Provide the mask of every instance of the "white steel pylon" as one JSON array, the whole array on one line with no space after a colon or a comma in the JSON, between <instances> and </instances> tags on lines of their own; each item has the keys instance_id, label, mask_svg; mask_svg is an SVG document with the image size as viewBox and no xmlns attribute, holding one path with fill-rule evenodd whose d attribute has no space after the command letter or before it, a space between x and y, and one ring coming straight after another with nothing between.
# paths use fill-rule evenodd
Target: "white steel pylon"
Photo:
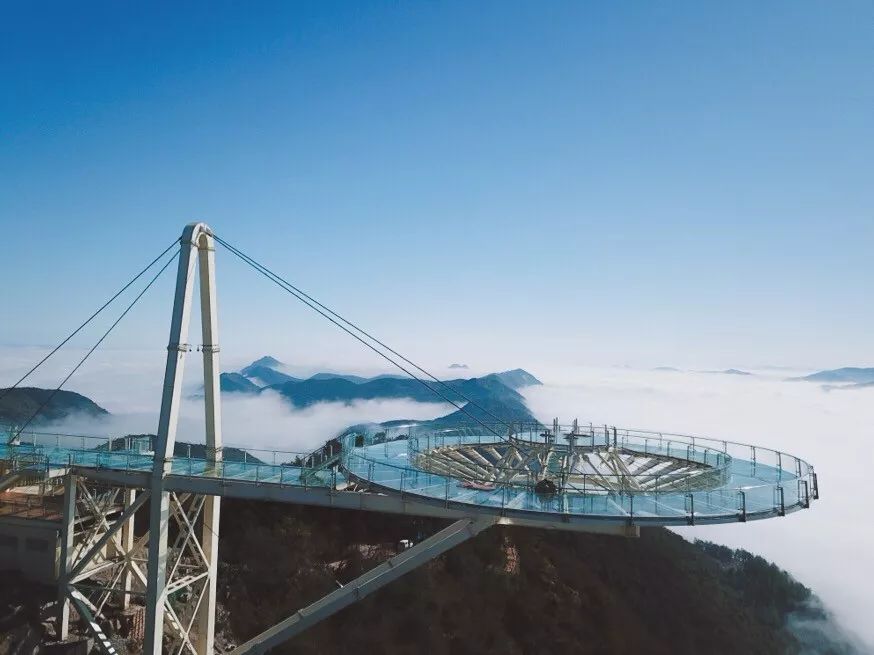
<instances>
[{"instance_id":1,"label":"white steel pylon","mask_svg":"<svg viewBox=\"0 0 874 655\"><path fill-rule=\"evenodd\" d=\"M184 648L200 655L209 655L213 652L220 497L209 496L191 500L187 509L182 505L186 501L165 491L164 481L172 465L180 407L185 356L192 349L187 342L191 311L195 264L199 270L203 360L207 466L219 467L222 457L218 331L214 258L214 240L210 229L205 223L191 223L184 229L180 242L180 252L159 422L150 490L151 496L146 593L144 655L161 655L165 619L181 639L180 651ZM184 582L189 586L200 582L193 616L183 624L168 602L168 597ZM168 531L171 511L179 524L182 545L168 577ZM180 572L179 565L186 548L195 555L192 573ZM201 533L195 534L198 516L202 519ZM194 622L197 626L194 639L190 637Z\"/></svg>"}]
</instances>

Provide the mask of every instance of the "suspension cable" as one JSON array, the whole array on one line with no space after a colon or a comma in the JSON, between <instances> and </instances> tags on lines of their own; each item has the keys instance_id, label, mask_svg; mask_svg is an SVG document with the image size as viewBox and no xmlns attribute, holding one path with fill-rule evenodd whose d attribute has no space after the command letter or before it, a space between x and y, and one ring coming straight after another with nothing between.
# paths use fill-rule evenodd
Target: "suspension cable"
<instances>
[{"instance_id":1,"label":"suspension cable","mask_svg":"<svg viewBox=\"0 0 874 655\"><path fill-rule=\"evenodd\" d=\"M255 260L227 242L214 234L214 239L228 249L238 257L242 259L265 274L269 274L275 278L275 282L282 284L295 292L291 295L303 296L297 298L303 302L304 298L399 358L443 387L453 392L484 413L506 427L511 427L508 422L480 405L453 386L439 379L429 372L366 331L362 328L336 312ZM386 359L409 375L414 379L418 379L389 358Z\"/></svg>"},{"instance_id":2,"label":"suspension cable","mask_svg":"<svg viewBox=\"0 0 874 655\"><path fill-rule=\"evenodd\" d=\"M320 308L322 305L316 301L311 301L295 288L269 269L254 260L220 238L213 235L218 242L249 266L322 316L413 379L423 385L433 393L485 428L494 435L504 439L502 435L487 423L465 409L465 406L459 404L380 350L331 316ZM488 414L492 414L450 386L441 382L453 392ZM497 419L502 425L510 426L505 420Z\"/></svg>"},{"instance_id":3,"label":"suspension cable","mask_svg":"<svg viewBox=\"0 0 874 655\"><path fill-rule=\"evenodd\" d=\"M17 431L12 439L18 438L24 430L46 407L53 398L99 346L152 286L166 269L179 255L179 250L173 256L168 259L158 271L119 316L61 382L38 408ZM177 239L170 247L178 243ZM167 253L167 248L162 255Z\"/></svg>"},{"instance_id":4,"label":"suspension cable","mask_svg":"<svg viewBox=\"0 0 874 655\"><path fill-rule=\"evenodd\" d=\"M26 379L59 350L94 319L115 300L141 277L172 248L178 243L178 239L176 239L145 267L130 280L108 300L72 332L65 338L19 379L11 386L0 391L0 401Z\"/></svg>"}]
</instances>

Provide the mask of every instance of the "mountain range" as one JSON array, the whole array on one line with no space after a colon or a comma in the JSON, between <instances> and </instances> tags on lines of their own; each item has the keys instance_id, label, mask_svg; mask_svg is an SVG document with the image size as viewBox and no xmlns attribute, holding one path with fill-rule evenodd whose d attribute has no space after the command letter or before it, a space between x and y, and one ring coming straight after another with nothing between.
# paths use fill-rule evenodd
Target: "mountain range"
<instances>
[{"instance_id":1,"label":"mountain range","mask_svg":"<svg viewBox=\"0 0 874 655\"><path fill-rule=\"evenodd\" d=\"M344 644L357 643L365 651L399 655L422 650L435 653L645 652L660 653L825 653L847 655L861 653L836 626L811 591L762 558L711 544L694 543L661 528L643 529L639 540L498 526L451 551L361 603L318 626L304 639L289 644L284 651L310 655L341 651ZM416 539L443 526L438 520L229 500L222 518L219 583L223 620L219 638L234 644L356 576L391 554L400 539ZM324 399L407 398L434 400L433 394L416 381L388 376L372 378L326 374L281 383L274 389L298 407ZM56 592L8 582L0 587L0 652L18 652L17 634L32 642L41 632L40 611ZM486 409L506 418L529 413L515 385L540 384L529 372L517 370L450 382L459 401L462 393ZM14 389L0 401L0 420L25 421L53 392L45 389ZM61 390L48 403L44 415L52 421L77 411L100 417L108 412L81 394ZM262 393L262 388L241 372L222 375L222 389L229 393ZM203 457L203 444L176 443L175 456ZM430 422L444 425L471 420L459 410ZM35 617L31 626L18 623L15 631L9 630L8 617ZM226 460L253 459L241 450L225 447ZM27 604L34 609L22 614L4 610ZM282 366L262 361L257 367Z\"/></svg>"},{"instance_id":2,"label":"mountain range","mask_svg":"<svg viewBox=\"0 0 874 655\"><path fill-rule=\"evenodd\" d=\"M424 383L410 378L384 374L369 378L355 375L322 372L302 380L282 372L283 363L270 356L265 356L244 367L240 371L221 374L220 383L222 392L231 393L258 394L266 390L277 392L294 407L301 408L322 402L338 402L349 403L361 400L410 399L419 402L451 402L462 407L472 401L471 405L434 420L442 426L469 422L474 419L494 421L496 416L507 421L535 420L517 389L541 383L537 378L521 368L472 378L449 380L442 384L428 380Z\"/></svg>"},{"instance_id":3,"label":"mountain range","mask_svg":"<svg viewBox=\"0 0 874 655\"><path fill-rule=\"evenodd\" d=\"M835 369L821 371L802 377L790 378L790 380L797 381L803 381L838 384L848 384L851 386L870 386L874 381L874 368L850 367L844 367Z\"/></svg>"},{"instance_id":4,"label":"mountain range","mask_svg":"<svg viewBox=\"0 0 874 655\"><path fill-rule=\"evenodd\" d=\"M30 425L36 425L62 419L77 413L92 417L107 416L108 412L88 398L72 391L43 389L34 387L21 387L12 389L0 389L0 422L10 425L19 425L28 421L33 417Z\"/></svg>"}]
</instances>

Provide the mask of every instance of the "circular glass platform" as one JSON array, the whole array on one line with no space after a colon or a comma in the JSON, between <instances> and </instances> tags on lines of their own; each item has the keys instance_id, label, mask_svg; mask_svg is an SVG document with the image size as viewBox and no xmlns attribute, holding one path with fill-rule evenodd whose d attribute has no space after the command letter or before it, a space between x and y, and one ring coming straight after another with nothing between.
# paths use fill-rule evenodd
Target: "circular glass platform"
<instances>
[{"instance_id":1,"label":"circular glass platform","mask_svg":"<svg viewBox=\"0 0 874 655\"><path fill-rule=\"evenodd\" d=\"M403 493L420 502L440 503L458 508L474 506L510 512L564 514L608 521L667 525L743 521L782 515L806 507L819 495L814 467L792 455L748 444L690 436L577 424L549 426L516 424L511 428L496 426L490 431L481 426L436 430L415 425L358 427L343 436L342 468L348 478L391 493Z\"/></svg>"}]
</instances>

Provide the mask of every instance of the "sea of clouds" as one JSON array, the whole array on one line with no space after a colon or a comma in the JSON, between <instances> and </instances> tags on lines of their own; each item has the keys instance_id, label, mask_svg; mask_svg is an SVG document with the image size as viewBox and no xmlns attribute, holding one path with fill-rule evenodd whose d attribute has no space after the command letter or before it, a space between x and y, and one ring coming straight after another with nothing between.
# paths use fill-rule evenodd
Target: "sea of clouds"
<instances>
[{"instance_id":1,"label":"sea of clouds","mask_svg":"<svg viewBox=\"0 0 874 655\"><path fill-rule=\"evenodd\" d=\"M818 384L785 379L810 371L764 370L749 376L702 372L643 371L624 368L578 368L550 371L546 385L523 390L531 410L540 418L579 419L584 422L692 434L756 444L794 454L816 466L821 497L808 511L797 512L782 518L745 523L677 528L677 532L690 539L698 538L746 549L778 564L814 590L837 616L838 621L874 649L874 530L872 470L874 463L874 388L826 391Z\"/></svg>"},{"instance_id":2,"label":"sea of clouds","mask_svg":"<svg viewBox=\"0 0 874 655\"><path fill-rule=\"evenodd\" d=\"M296 409L275 391L267 390L257 395L222 394L222 431L225 445L293 452L309 452L352 424L400 419L425 420L448 413L455 408L445 403L423 403L405 399L355 401L351 403L327 402ZM97 419L82 415L74 415L62 422L39 426L40 431L92 436L114 436L155 433L163 385L164 354L159 351L107 351L96 353L64 388L85 395L110 412L109 416ZM204 403L202 397L202 361L200 355L193 352L187 357L177 440L195 443L204 442ZM46 351L39 349L1 349L0 387L16 380ZM82 355L78 350L60 353L23 385L53 388ZM304 376L317 372L289 369L289 373ZM348 371L367 375L370 371Z\"/></svg>"},{"instance_id":3,"label":"sea of clouds","mask_svg":"<svg viewBox=\"0 0 874 655\"><path fill-rule=\"evenodd\" d=\"M699 538L746 549L778 564L813 589L837 615L839 623L874 648L874 521L872 514L872 427L874 423L874 388L828 391L818 384L785 380L807 372L776 369L754 371L750 377L698 371L657 371L626 368L544 367L531 370L546 383L521 390L534 414L542 420L560 419L691 434L751 443L795 454L814 464L818 473L821 498L811 509L776 519L724 525L676 528L687 539ZM255 396L223 395L223 428L225 444L297 452L311 450L350 424L395 419L429 419L452 411L450 405L403 400L324 403L297 410L272 391ZM75 433L114 435L155 432L161 392L164 352L99 352L67 386L106 407L113 415L100 421L78 417L52 427ZM203 401L198 397L201 372L199 357L191 356L177 439L194 442L203 442ZM17 379L40 349L3 349L0 370L3 381ZM52 387L79 355L67 353L33 376L30 385ZM472 371L446 371L464 377L476 374Z\"/></svg>"}]
</instances>

